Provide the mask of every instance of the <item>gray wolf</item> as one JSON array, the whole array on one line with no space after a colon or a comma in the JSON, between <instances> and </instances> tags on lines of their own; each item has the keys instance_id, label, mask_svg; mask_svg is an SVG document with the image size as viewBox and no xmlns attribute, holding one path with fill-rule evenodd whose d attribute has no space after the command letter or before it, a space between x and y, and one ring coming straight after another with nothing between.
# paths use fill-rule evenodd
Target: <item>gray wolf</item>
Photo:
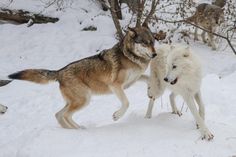
<instances>
[{"instance_id":1,"label":"gray wolf","mask_svg":"<svg viewBox=\"0 0 236 157\"><path fill-rule=\"evenodd\" d=\"M8 107L1 104L0 105L0 113L3 114L7 111ZM10 80L0 80L0 86L2 86L6 85L12 81Z\"/></svg>"},{"instance_id":2,"label":"gray wolf","mask_svg":"<svg viewBox=\"0 0 236 157\"><path fill-rule=\"evenodd\" d=\"M217 28L224 22L224 10L220 7L212 4L202 3L196 7L196 10L193 16L187 18L187 21L192 22L201 27L212 32L216 32ZM216 47L214 39L214 35L211 33L207 33L209 40L210 41L207 41L205 36L206 32L204 30L201 35L202 39L202 40L204 43L208 43L208 45L212 47L213 50L216 50ZM199 28L195 27L194 38L194 40L198 40L198 36L197 31L198 33L198 29Z\"/></svg>"},{"instance_id":3,"label":"gray wolf","mask_svg":"<svg viewBox=\"0 0 236 157\"><path fill-rule=\"evenodd\" d=\"M209 130L206 125L204 121L205 117L205 110L201 95L200 89L202 77L201 72L201 65L198 58L192 51L188 46L180 45L171 46L169 45L163 45L156 49L157 57L152 60L150 64L150 76L148 80L148 95L150 99L148 109L146 114L146 118L151 118L152 114L152 110L155 99L161 96L164 92L166 88L171 89L170 100L172 109L172 113L177 114L181 116L182 113L178 110L175 103L175 99L176 95L181 95L185 101L193 115L200 129L201 134L203 139L205 138L209 140L213 139L213 134ZM196 106L196 102L199 108L199 112L198 113Z\"/></svg>"},{"instance_id":4,"label":"gray wolf","mask_svg":"<svg viewBox=\"0 0 236 157\"><path fill-rule=\"evenodd\" d=\"M122 107L113 114L113 120L117 120L123 116L129 106L129 102L123 90L127 88L139 79L149 65L150 60L156 56L154 45L155 40L147 26L142 26L135 28L129 28L122 42L115 45L110 49L102 51L98 54L72 63L59 70L31 69L25 70L9 75L9 78L31 81L37 83L44 84L50 81L59 81L60 90L66 102L66 106L55 115L60 125L65 128L81 128L78 124L73 121L72 116L75 112L89 103L90 99L93 94L103 94L114 93L122 103Z\"/></svg>"}]
</instances>

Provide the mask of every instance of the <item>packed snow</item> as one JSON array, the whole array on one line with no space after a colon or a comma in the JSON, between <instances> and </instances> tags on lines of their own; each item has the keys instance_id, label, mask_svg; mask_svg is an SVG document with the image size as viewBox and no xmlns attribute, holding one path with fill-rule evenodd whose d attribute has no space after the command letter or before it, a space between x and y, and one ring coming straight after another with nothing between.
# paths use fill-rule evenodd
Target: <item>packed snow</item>
<instances>
[{"instance_id":1,"label":"packed snow","mask_svg":"<svg viewBox=\"0 0 236 157\"><path fill-rule=\"evenodd\" d=\"M171 114L171 109L168 97L170 93L167 91L155 104L152 120L144 118L149 101L146 90L146 83L138 82L125 91L130 102L130 106L126 114L115 123L112 119L112 115L120 106L119 100L113 95L94 96L88 106L75 114L74 120L87 128L82 130L63 129L56 121L55 113L61 109L65 103L59 91L58 83L51 83L47 85L40 85L24 81L14 81L8 85L0 88L0 103L8 106L8 110L4 115L0 115L0 157L109 157L153 157L157 156L174 157L231 157L236 156L236 99L235 95L236 87L236 57L229 48L220 48L215 52L201 42L191 42L191 47L201 58L204 71L204 76L201 89L206 109L206 124L216 137L211 141L201 140L199 132L196 127L193 117L186 105L179 96L177 100L178 107L184 113L181 117ZM8 8L19 9L25 9L37 12L44 10L45 14L61 18L56 24L44 24L27 27L27 24L20 25L0 24L0 79L6 79L8 74L28 68L34 68L57 69L61 68L69 63L97 53L102 50L112 47L117 41L115 37L115 29L109 13L102 11L97 3L93 0L82 0L61 11L56 11L55 7L44 8L41 0L16 0ZM82 31L83 27L92 26L97 26L97 31ZM124 16L123 25L130 18L130 14L126 12ZM7 5L8 0L3 0L0 5Z\"/></svg>"}]
</instances>

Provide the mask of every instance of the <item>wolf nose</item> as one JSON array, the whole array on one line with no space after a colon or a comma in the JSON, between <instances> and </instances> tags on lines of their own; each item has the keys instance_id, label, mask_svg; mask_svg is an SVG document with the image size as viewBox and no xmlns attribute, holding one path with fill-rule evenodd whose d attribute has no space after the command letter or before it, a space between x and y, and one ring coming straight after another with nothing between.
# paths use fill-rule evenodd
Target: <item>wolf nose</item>
<instances>
[{"instance_id":1,"label":"wolf nose","mask_svg":"<svg viewBox=\"0 0 236 157\"><path fill-rule=\"evenodd\" d=\"M164 81L168 82L168 78L166 77L165 76Z\"/></svg>"},{"instance_id":2,"label":"wolf nose","mask_svg":"<svg viewBox=\"0 0 236 157\"><path fill-rule=\"evenodd\" d=\"M157 55L155 52L153 55L152 53L152 58L156 57Z\"/></svg>"}]
</instances>

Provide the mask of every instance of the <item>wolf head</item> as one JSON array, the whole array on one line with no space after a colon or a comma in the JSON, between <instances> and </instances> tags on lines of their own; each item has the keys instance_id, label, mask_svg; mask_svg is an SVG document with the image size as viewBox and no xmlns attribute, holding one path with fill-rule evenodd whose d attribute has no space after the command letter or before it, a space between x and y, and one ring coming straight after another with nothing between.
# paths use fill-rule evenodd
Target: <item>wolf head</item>
<instances>
[{"instance_id":1,"label":"wolf head","mask_svg":"<svg viewBox=\"0 0 236 157\"><path fill-rule=\"evenodd\" d=\"M170 52L167 57L167 70L166 75L164 79L164 80L172 85L176 84L177 83L179 78L183 75L184 71L189 70L190 70L191 66L188 66L192 63L191 62L189 58L190 58L192 54L190 53L190 49L188 46L184 46L178 45L180 46L171 46L171 48Z\"/></svg>"},{"instance_id":2,"label":"wolf head","mask_svg":"<svg viewBox=\"0 0 236 157\"><path fill-rule=\"evenodd\" d=\"M224 18L224 13L223 8L222 10L220 7L219 12L218 11L216 15L215 13L215 18L214 16L216 23L216 24L220 25L220 24L224 23L225 19Z\"/></svg>"},{"instance_id":3,"label":"wolf head","mask_svg":"<svg viewBox=\"0 0 236 157\"><path fill-rule=\"evenodd\" d=\"M210 17L212 18L208 18L211 20L211 24L214 24L219 25L223 23L225 21L224 16L224 9L214 5L208 5L205 10L205 16Z\"/></svg>"},{"instance_id":4,"label":"wolf head","mask_svg":"<svg viewBox=\"0 0 236 157\"><path fill-rule=\"evenodd\" d=\"M150 30L147 26L143 25L145 26L140 27L130 28L128 28L127 35L126 34L124 45L127 50L133 53L137 56L145 59L149 60L157 55L154 48L155 40Z\"/></svg>"}]
</instances>

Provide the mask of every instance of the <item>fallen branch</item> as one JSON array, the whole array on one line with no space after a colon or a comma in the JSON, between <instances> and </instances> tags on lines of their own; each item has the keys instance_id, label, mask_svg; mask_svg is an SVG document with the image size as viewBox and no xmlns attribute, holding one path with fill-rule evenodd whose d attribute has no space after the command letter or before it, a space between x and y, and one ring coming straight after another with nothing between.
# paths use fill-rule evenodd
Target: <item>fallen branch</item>
<instances>
[{"instance_id":1,"label":"fallen branch","mask_svg":"<svg viewBox=\"0 0 236 157\"><path fill-rule=\"evenodd\" d=\"M13 80L0 80L0 86L2 86L6 85L12 81Z\"/></svg>"},{"instance_id":2,"label":"fallen branch","mask_svg":"<svg viewBox=\"0 0 236 157\"><path fill-rule=\"evenodd\" d=\"M47 23L49 22L54 23L58 21L59 19L57 18L49 17L39 14L32 13L28 11L20 10L13 10L2 8L0 8L0 20L8 21L12 21L19 24L28 23L30 22L30 24L29 26L33 25L35 23L39 23L39 24L43 23Z\"/></svg>"}]
</instances>

